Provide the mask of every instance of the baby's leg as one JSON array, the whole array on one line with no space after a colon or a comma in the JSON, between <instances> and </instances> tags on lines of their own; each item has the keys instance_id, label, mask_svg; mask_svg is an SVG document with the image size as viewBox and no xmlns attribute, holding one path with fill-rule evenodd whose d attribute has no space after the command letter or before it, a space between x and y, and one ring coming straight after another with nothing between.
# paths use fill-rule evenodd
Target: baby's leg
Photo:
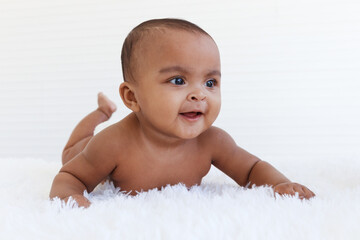
<instances>
[{"instance_id":1,"label":"baby's leg","mask_svg":"<svg viewBox=\"0 0 360 240\"><path fill-rule=\"evenodd\" d=\"M111 116L114 111L116 111L116 105L106 97L103 93L98 93L98 108L92 112L80 121L75 128L72 133L67 143L64 148L62 155L62 161L63 165L74 157L83 150L94 134L95 127L101 123L108 120Z\"/></svg>"}]
</instances>

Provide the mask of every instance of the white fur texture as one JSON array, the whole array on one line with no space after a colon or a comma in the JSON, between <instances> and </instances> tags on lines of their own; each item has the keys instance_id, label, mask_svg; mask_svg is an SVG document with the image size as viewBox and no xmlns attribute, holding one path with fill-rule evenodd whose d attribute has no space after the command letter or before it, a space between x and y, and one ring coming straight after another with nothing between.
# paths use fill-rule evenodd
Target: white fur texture
<instances>
[{"instance_id":1,"label":"white fur texture","mask_svg":"<svg viewBox=\"0 0 360 240\"><path fill-rule=\"evenodd\" d=\"M36 159L1 159L0 178L1 203L0 208L0 239L170 239L360 239L360 163L356 160L341 161L329 159L327 164L315 160L304 162L297 161L278 163L277 167L290 178L306 185L318 195L314 200L303 201L290 197L273 197L271 189L266 187L246 189L240 187L218 170L212 169L204 179L202 185L193 187L189 191L184 185L168 186L161 191L153 190L141 193L134 197L125 195L108 183L98 188L88 195L93 204L89 209L72 208L70 204L65 205L58 200L48 201L48 194L53 178L60 167L60 163Z\"/></svg>"}]
</instances>

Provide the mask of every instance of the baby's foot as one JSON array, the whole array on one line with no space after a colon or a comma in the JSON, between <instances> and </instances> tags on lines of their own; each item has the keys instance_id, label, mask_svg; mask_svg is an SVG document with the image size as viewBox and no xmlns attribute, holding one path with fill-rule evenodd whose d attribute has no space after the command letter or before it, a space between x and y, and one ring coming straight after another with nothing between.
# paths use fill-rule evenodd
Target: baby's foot
<instances>
[{"instance_id":1,"label":"baby's foot","mask_svg":"<svg viewBox=\"0 0 360 240\"><path fill-rule=\"evenodd\" d=\"M101 92L99 93L98 94L98 109L104 113L109 119L114 111L115 112L117 108L114 102L113 102L108 98Z\"/></svg>"}]
</instances>

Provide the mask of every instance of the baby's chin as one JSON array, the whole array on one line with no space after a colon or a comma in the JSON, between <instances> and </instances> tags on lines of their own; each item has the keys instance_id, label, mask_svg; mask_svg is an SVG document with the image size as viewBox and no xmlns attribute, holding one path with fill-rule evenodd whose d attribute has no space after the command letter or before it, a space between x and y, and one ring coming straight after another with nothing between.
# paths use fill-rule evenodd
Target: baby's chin
<instances>
[{"instance_id":1,"label":"baby's chin","mask_svg":"<svg viewBox=\"0 0 360 240\"><path fill-rule=\"evenodd\" d=\"M178 137L184 140L188 140L193 139L199 136L208 129L209 129L210 126L202 129L194 130L189 130L189 129L181 131L178 135Z\"/></svg>"}]
</instances>

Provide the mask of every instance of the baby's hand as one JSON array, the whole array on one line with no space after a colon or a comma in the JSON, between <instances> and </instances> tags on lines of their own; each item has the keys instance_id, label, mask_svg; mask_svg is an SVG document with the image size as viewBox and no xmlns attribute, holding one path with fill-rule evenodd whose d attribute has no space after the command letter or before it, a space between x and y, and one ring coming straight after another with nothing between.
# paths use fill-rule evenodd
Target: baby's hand
<instances>
[{"instance_id":1,"label":"baby's hand","mask_svg":"<svg viewBox=\"0 0 360 240\"><path fill-rule=\"evenodd\" d=\"M299 195L299 198L302 199L309 199L315 196L315 194L310 190L306 187L296 183L288 182L286 183L281 183L277 185L273 186L274 192L275 193L277 193L281 195L290 195L295 196L296 191Z\"/></svg>"},{"instance_id":2,"label":"baby's hand","mask_svg":"<svg viewBox=\"0 0 360 240\"><path fill-rule=\"evenodd\" d=\"M76 201L79 207L81 207L88 208L91 204L91 203L87 198L80 194L74 194L74 195L67 197L64 199L62 199L66 202L68 201L70 197Z\"/></svg>"}]
</instances>

